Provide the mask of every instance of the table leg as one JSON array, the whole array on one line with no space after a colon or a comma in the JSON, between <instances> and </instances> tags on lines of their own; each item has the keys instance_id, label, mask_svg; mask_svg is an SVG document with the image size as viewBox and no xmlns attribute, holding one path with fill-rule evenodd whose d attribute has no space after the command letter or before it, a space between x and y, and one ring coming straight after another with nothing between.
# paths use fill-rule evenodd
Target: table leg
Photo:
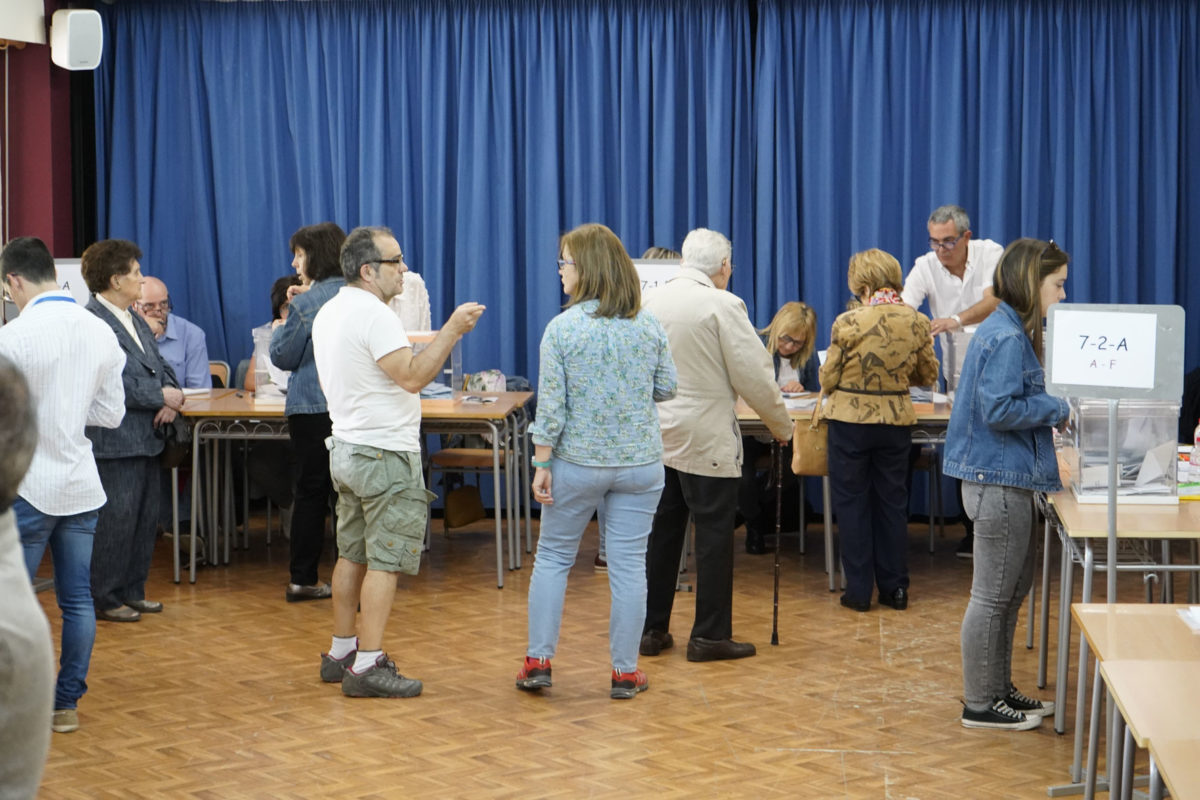
<instances>
[{"instance_id":1,"label":"table leg","mask_svg":"<svg viewBox=\"0 0 1200 800\"><path fill-rule=\"evenodd\" d=\"M1045 689L1047 681L1048 651L1049 592L1050 584L1049 572L1050 566L1050 552L1052 547L1051 534L1051 527L1049 519L1044 519L1043 524L1044 533L1043 538L1042 590L1041 627L1040 631L1039 662L1037 684L1039 688Z\"/></svg>"},{"instance_id":2,"label":"table leg","mask_svg":"<svg viewBox=\"0 0 1200 800\"><path fill-rule=\"evenodd\" d=\"M1069 668L1070 603L1073 596L1073 569L1071 544L1065 531L1058 527L1060 542L1060 594L1058 628L1058 640L1056 650L1056 681L1055 694L1056 704L1054 729L1060 734L1065 732L1065 708L1068 689L1067 685ZM1079 780L1076 775L1072 780Z\"/></svg>"},{"instance_id":3,"label":"table leg","mask_svg":"<svg viewBox=\"0 0 1200 800\"><path fill-rule=\"evenodd\" d=\"M1080 657L1079 661L1076 706L1076 719L1072 773L1077 776L1081 757L1082 734L1085 717L1085 702L1087 686L1087 657L1088 649L1085 636L1081 632L1079 639L1080 644L1079 649ZM1086 603L1091 601L1094 560L1094 551L1089 538L1085 542L1084 574L1081 601Z\"/></svg>"},{"instance_id":4,"label":"table leg","mask_svg":"<svg viewBox=\"0 0 1200 800\"><path fill-rule=\"evenodd\" d=\"M805 476L796 476L797 482L799 489L799 513L798 517L799 521L799 554L805 555L805 537L806 531L805 490Z\"/></svg>"},{"instance_id":5,"label":"table leg","mask_svg":"<svg viewBox=\"0 0 1200 800\"><path fill-rule=\"evenodd\" d=\"M824 512L825 558L826 571L829 577L829 592L836 592L836 582L834 560L834 543L832 529L831 489L828 476L822 476L822 485Z\"/></svg>"},{"instance_id":6,"label":"table leg","mask_svg":"<svg viewBox=\"0 0 1200 800\"><path fill-rule=\"evenodd\" d=\"M197 422L193 427L192 460L192 510L190 524L190 548L191 556L189 569L190 573L190 583L194 584L196 580L196 569L197 565L196 550L198 520L204 510L204 500L200 493L200 477L201 473L200 458L200 441L199 434L201 422ZM178 536L176 542L176 563L178 563Z\"/></svg>"},{"instance_id":7,"label":"table leg","mask_svg":"<svg viewBox=\"0 0 1200 800\"><path fill-rule=\"evenodd\" d=\"M179 538L180 534L179 527L178 468L174 466L171 470L172 515L173 547L173 582L179 584L181 579L180 549Z\"/></svg>"},{"instance_id":8,"label":"table leg","mask_svg":"<svg viewBox=\"0 0 1200 800\"><path fill-rule=\"evenodd\" d=\"M1163 800L1164 787L1162 778L1153 755L1151 753L1149 768L1149 794L1150 800Z\"/></svg>"},{"instance_id":9,"label":"table leg","mask_svg":"<svg viewBox=\"0 0 1200 800\"><path fill-rule=\"evenodd\" d=\"M493 476L493 489L495 533L497 576L497 582L498 588L503 588L503 575L504 571L503 558L502 517L500 471L500 458L499 451L502 439L502 432L494 422L488 421L492 434Z\"/></svg>"}]
</instances>

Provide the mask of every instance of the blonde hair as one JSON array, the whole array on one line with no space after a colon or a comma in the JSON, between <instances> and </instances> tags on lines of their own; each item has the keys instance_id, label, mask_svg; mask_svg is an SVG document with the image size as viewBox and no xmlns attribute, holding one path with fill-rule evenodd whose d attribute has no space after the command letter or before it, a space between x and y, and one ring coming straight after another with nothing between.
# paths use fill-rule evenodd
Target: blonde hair
<instances>
[{"instance_id":1,"label":"blonde hair","mask_svg":"<svg viewBox=\"0 0 1200 800\"><path fill-rule=\"evenodd\" d=\"M883 250L873 248L855 254L850 258L848 273L848 285L851 292L857 297L868 296L884 288L890 288L898 292L902 291L903 283L901 268L895 257Z\"/></svg>"},{"instance_id":2,"label":"blonde hair","mask_svg":"<svg viewBox=\"0 0 1200 800\"><path fill-rule=\"evenodd\" d=\"M1014 309L1022 321L1023 327L1040 362L1043 358L1043 333L1042 320L1046 312L1041 306L1041 285L1046 278L1068 264L1069 256L1054 243L1030 238L1021 238L1008 245L998 262L993 278L993 294Z\"/></svg>"},{"instance_id":3,"label":"blonde hair","mask_svg":"<svg viewBox=\"0 0 1200 800\"><path fill-rule=\"evenodd\" d=\"M784 304L776 313L768 327L758 330L758 334L767 336L767 349L773 355L777 354L779 337L785 335L797 340L803 340L803 346L788 358L792 367L797 370L810 358L815 347L817 316L814 310L804 302L792 301Z\"/></svg>"},{"instance_id":4,"label":"blonde hair","mask_svg":"<svg viewBox=\"0 0 1200 800\"><path fill-rule=\"evenodd\" d=\"M565 307L569 307L588 300L597 299L599 304L594 316L603 317L634 318L640 309L640 282L632 262L619 238L606 226L596 223L588 223L577 227L561 237L559 252L570 250L578 276L577 288Z\"/></svg>"}]
</instances>

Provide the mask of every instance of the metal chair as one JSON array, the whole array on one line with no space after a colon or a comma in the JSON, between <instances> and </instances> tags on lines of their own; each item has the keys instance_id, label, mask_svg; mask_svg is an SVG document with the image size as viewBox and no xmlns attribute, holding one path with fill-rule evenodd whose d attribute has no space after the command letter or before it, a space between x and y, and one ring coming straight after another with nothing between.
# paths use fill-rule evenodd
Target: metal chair
<instances>
[{"instance_id":1,"label":"metal chair","mask_svg":"<svg viewBox=\"0 0 1200 800\"><path fill-rule=\"evenodd\" d=\"M231 371L230 366L227 362L219 360L210 360L210 372L213 388L224 388L230 386L230 377Z\"/></svg>"}]
</instances>

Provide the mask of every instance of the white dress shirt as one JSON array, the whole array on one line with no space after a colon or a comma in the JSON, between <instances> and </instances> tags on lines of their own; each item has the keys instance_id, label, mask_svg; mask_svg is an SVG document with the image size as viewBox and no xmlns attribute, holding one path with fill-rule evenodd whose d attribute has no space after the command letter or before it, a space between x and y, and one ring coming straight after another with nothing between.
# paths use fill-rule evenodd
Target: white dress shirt
<instances>
[{"instance_id":1,"label":"white dress shirt","mask_svg":"<svg viewBox=\"0 0 1200 800\"><path fill-rule=\"evenodd\" d=\"M928 298L932 318L947 318L968 308L983 299L983 291L992 286L994 272L1004 248L993 240L969 240L967 261L964 274L961 279L953 275L938 259L936 253L931 250L917 259L904 284L902 299L907 305L919 310L923 302Z\"/></svg>"},{"instance_id":2,"label":"white dress shirt","mask_svg":"<svg viewBox=\"0 0 1200 800\"><path fill-rule=\"evenodd\" d=\"M47 291L33 298L16 320L0 328L0 352L19 366L28 382L37 413L38 443L29 469L17 494L44 515L67 516L97 509L106 501L93 457L91 442L83 435L86 424L116 429L125 415L125 399L122 377L126 357L110 327L76 302L67 291Z\"/></svg>"},{"instance_id":3,"label":"white dress shirt","mask_svg":"<svg viewBox=\"0 0 1200 800\"><path fill-rule=\"evenodd\" d=\"M145 352L140 338L134 326L132 318L132 312L127 308L122 309L111 302L101 295L94 295L99 302L111 312L127 331L139 349Z\"/></svg>"}]
</instances>

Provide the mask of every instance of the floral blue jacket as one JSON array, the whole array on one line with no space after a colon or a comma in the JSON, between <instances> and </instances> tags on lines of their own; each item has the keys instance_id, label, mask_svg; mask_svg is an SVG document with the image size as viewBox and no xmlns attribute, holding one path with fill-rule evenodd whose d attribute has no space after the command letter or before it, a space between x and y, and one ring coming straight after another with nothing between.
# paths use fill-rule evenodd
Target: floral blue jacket
<instances>
[{"instance_id":1,"label":"floral blue jacket","mask_svg":"<svg viewBox=\"0 0 1200 800\"><path fill-rule=\"evenodd\" d=\"M1014 308L1003 302L980 324L967 349L948 428L943 470L947 475L978 483L1003 485L1035 491L1055 491L1062 489L1051 428L1065 420L1070 410L1066 400L1046 394L1044 370Z\"/></svg>"}]
</instances>

